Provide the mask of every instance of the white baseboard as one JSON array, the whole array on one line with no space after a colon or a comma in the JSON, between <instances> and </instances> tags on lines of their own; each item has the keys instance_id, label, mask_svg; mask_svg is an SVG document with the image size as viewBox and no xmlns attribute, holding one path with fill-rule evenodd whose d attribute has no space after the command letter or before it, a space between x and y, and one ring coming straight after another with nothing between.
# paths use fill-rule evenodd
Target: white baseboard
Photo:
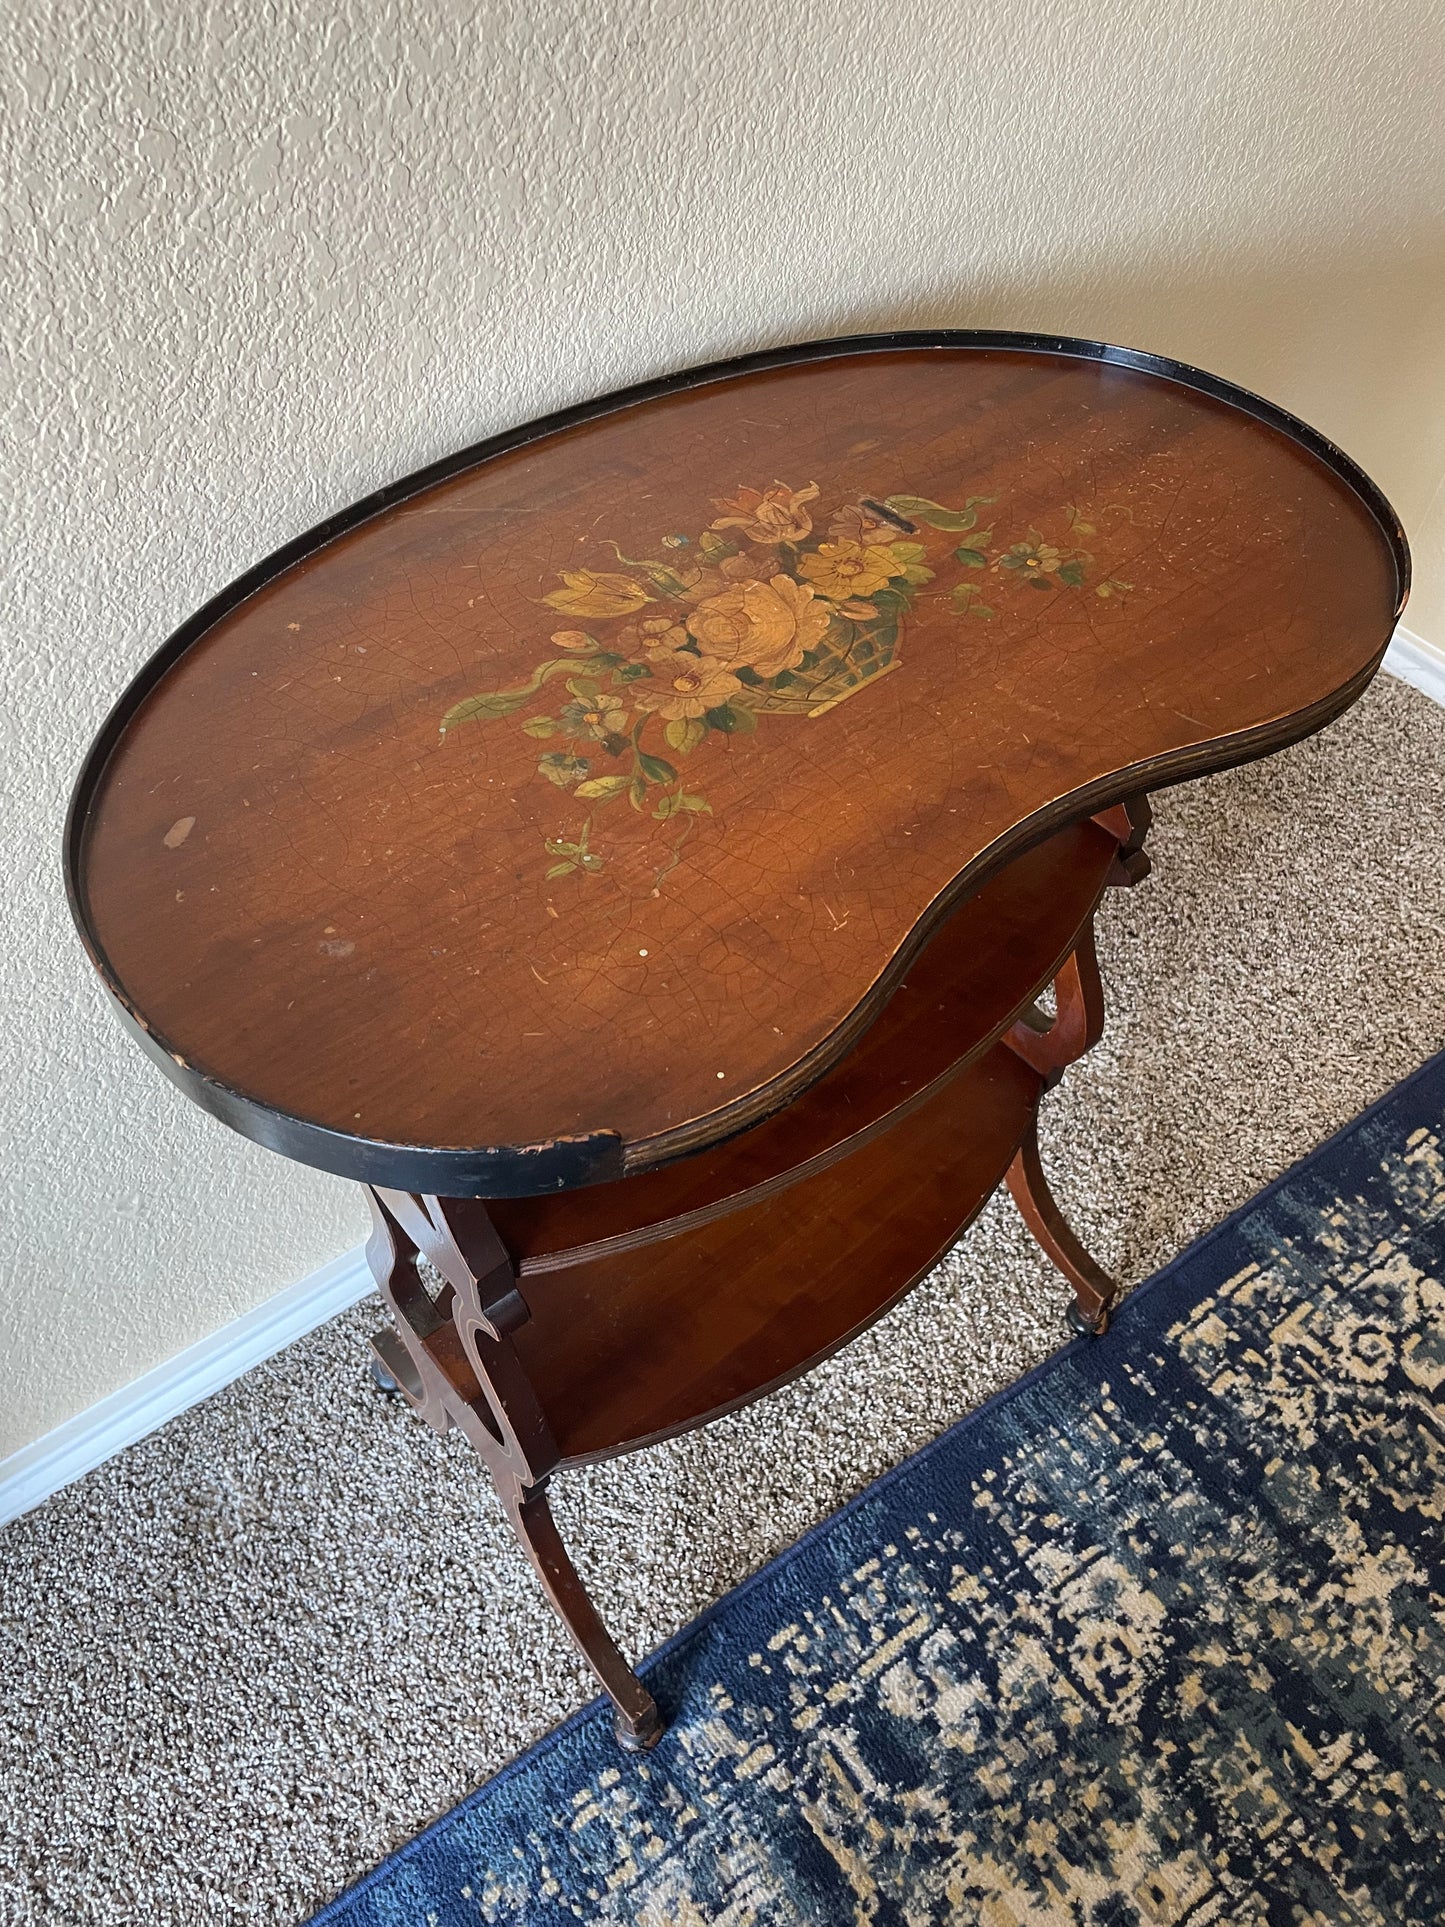
<instances>
[{"instance_id":1,"label":"white baseboard","mask_svg":"<svg viewBox=\"0 0 1445 1927\"><path fill-rule=\"evenodd\" d=\"M0 1462L0 1527L17 1517L173 1417L211 1395L374 1290L375 1285L359 1245Z\"/></svg>"},{"instance_id":2,"label":"white baseboard","mask_svg":"<svg viewBox=\"0 0 1445 1927\"><path fill-rule=\"evenodd\" d=\"M1445 651L1400 626L1396 631L1384 658L1383 669L1419 689L1445 706Z\"/></svg>"}]
</instances>

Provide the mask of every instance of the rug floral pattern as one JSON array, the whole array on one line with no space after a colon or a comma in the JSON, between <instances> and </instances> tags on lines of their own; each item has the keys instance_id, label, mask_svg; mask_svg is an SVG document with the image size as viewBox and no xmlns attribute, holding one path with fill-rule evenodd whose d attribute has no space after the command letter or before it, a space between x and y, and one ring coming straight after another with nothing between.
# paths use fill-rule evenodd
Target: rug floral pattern
<instances>
[{"instance_id":1,"label":"rug floral pattern","mask_svg":"<svg viewBox=\"0 0 1445 1927\"><path fill-rule=\"evenodd\" d=\"M1413 1927L1445 1918L1445 1058L1127 1302L1108 1339L1076 1346L868 1492L674 1643L649 1674L677 1721L653 1756L622 1757L595 1715L566 1727L336 1905L336 1927L592 1921L665 1927L976 1923L983 1927Z\"/></svg>"}]
</instances>

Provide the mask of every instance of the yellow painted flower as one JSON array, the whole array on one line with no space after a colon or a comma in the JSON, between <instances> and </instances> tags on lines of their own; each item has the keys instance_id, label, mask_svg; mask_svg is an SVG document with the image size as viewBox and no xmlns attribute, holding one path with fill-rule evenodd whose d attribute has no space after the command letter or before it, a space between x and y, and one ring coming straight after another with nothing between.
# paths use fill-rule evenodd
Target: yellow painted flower
<instances>
[{"instance_id":1,"label":"yellow painted flower","mask_svg":"<svg viewBox=\"0 0 1445 1927\"><path fill-rule=\"evenodd\" d=\"M688 638L686 629L670 617L655 617L642 620L638 626L638 639L649 655L669 654L686 645Z\"/></svg>"},{"instance_id":2,"label":"yellow painted flower","mask_svg":"<svg viewBox=\"0 0 1445 1927\"><path fill-rule=\"evenodd\" d=\"M1012 545L1008 551L997 560L995 566L1005 568L1025 575L1038 577L1054 573L1064 560L1063 553L1055 546L1041 542L1025 542Z\"/></svg>"},{"instance_id":3,"label":"yellow painted flower","mask_svg":"<svg viewBox=\"0 0 1445 1927\"><path fill-rule=\"evenodd\" d=\"M722 707L742 689L738 678L725 663L686 651L661 651L654 657L651 680L636 684L630 693L638 709L652 711L669 721L701 717L707 710Z\"/></svg>"},{"instance_id":4,"label":"yellow painted flower","mask_svg":"<svg viewBox=\"0 0 1445 1927\"><path fill-rule=\"evenodd\" d=\"M630 577L618 573L596 572L585 569L573 572L562 571L564 587L544 597L547 604L565 614L587 617L609 617L629 614L655 599L642 586Z\"/></svg>"},{"instance_id":5,"label":"yellow painted flower","mask_svg":"<svg viewBox=\"0 0 1445 1927\"><path fill-rule=\"evenodd\" d=\"M820 594L836 601L872 595L893 579L906 574L906 566L886 548L878 546L865 547L854 540L822 544L819 551L801 557L800 570Z\"/></svg>"},{"instance_id":6,"label":"yellow painted flower","mask_svg":"<svg viewBox=\"0 0 1445 1927\"><path fill-rule=\"evenodd\" d=\"M796 666L806 651L823 639L832 614L826 605L815 600L814 589L780 573L767 582L751 581L725 590L700 603L687 617L687 628L706 654L733 668L751 666L764 679Z\"/></svg>"},{"instance_id":7,"label":"yellow painted flower","mask_svg":"<svg viewBox=\"0 0 1445 1927\"><path fill-rule=\"evenodd\" d=\"M625 704L617 697L609 693L601 693L594 699L577 698L564 705L558 714L563 727L573 734L588 734L599 740L624 733L629 715Z\"/></svg>"},{"instance_id":8,"label":"yellow painted flower","mask_svg":"<svg viewBox=\"0 0 1445 1927\"><path fill-rule=\"evenodd\" d=\"M812 520L802 505L817 497L819 489L815 483L797 492L778 482L765 491L741 486L733 499L716 499L714 506L724 512L710 525L713 529L738 528L751 541L764 544L799 541L812 531Z\"/></svg>"}]
</instances>

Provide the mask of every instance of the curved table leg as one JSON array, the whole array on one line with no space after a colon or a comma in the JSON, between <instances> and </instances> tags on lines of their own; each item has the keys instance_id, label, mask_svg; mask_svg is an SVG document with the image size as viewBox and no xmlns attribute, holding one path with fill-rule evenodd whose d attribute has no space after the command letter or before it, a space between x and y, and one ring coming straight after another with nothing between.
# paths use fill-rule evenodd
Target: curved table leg
<instances>
[{"instance_id":1,"label":"curved table leg","mask_svg":"<svg viewBox=\"0 0 1445 1927\"><path fill-rule=\"evenodd\" d=\"M1065 1318L1079 1334L1102 1335L1120 1286L1091 1256L1064 1217L1045 1180L1034 1118L1007 1173L1008 1187L1028 1227L1048 1257L1073 1287L1075 1296ZM1059 1080L1064 1070L1097 1044L1104 1027L1104 1000L1091 922L1055 980L1056 1011L1051 1021L1036 1010L1028 1011L1005 1032L1004 1043L1040 1074L1046 1090ZM1119 840L1119 851L1110 880L1116 887L1130 887L1149 873L1149 861L1142 847L1152 818L1147 798L1142 796L1093 818Z\"/></svg>"},{"instance_id":2,"label":"curved table leg","mask_svg":"<svg viewBox=\"0 0 1445 1927\"><path fill-rule=\"evenodd\" d=\"M1031 1119L1028 1132L1007 1172L1007 1184L1021 1215L1044 1252L1073 1287L1075 1296L1066 1316L1071 1327L1081 1334L1099 1336L1107 1329L1111 1310L1120 1286L1087 1251L1067 1221L1048 1187L1042 1165L1035 1121Z\"/></svg>"},{"instance_id":3,"label":"curved table leg","mask_svg":"<svg viewBox=\"0 0 1445 1927\"><path fill-rule=\"evenodd\" d=\"M367 1260L396 1324L373 1339L373 1375L380 1388L399 1392L439 1434L456 1425L486 1464L515 1532L557 1614L614 1704L617 1739L629 1751L651 1748L665 1730L656 1704L624 1659L602 1622L559 1535L544 1489L558 1456L544 1415L509 1338L511 1332L531 1315L517 1287L515 1270L481 1204L368 1189L374 1219ZM423 1253L447 1282L435 1298L422 1284L415 1262Z\"/></svg>"},{"instance_id":4,"label":"curved table leg","mask_svg":"<svg viewBox=\"0 0 1445 1927\"><path fill-rule=\"evenodd\" d=\"M660 1739L664 1726L654 1699L628 1666L595 1609L558 1532L543 1487L518 1488L511 1498L503 1497L517 1536L530 1558L550 1600L577 1645L615 1704L614 1730L619 1743L628 1751L648 1750Z\"/></svg>"}]
</instances>

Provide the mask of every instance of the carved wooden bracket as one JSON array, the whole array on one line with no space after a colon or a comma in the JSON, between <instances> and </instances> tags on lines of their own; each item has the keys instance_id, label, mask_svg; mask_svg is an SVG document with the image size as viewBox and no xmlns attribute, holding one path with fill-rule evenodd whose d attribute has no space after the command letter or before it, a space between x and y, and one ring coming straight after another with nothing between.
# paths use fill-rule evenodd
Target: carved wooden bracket
<instances>
[{"instance_id":1,"label":"carved wooden bracket","mask_svg":"<svg viewBox=\"0 0 1445 1927\"><path fill-rule=\"evenodd\" d=\"M544 1488L560 1457L541 1405L510 1338L530 1314L517 1285L517 1271L480 1200L453 1200L367 1187L374 1225L366 1256L395 1318L395 1330L384 1330L372 1340L376 1356L403 1396L439 1434L456 1425L485 1462L511 1522L553 1606L614 1703L619 1741L631 1750L652 1746L663 1730L656 1704L629 1667L599 1617L557 1531ZM446 1282L435 1296L428 1290L416 1265L424 1256Z\"/></svg>"},{"instance_id":2,"label":"carved wooden bracket","mask_svg":"<svg viewBox=\"0 0 1445 1927\"><path fill-rule=\"evenodd\" d=\"M1075 948L1055 978L1056 1014L1051 1019L1033 1005L1004 1033L1004 1043L1044 1078L1047 1087L1057 1083L1065 1068L1094 1046L1102 1035L1104 1020L1104 1000L1091 926L1082 933Z\"/></svg>"}]
</instances>

